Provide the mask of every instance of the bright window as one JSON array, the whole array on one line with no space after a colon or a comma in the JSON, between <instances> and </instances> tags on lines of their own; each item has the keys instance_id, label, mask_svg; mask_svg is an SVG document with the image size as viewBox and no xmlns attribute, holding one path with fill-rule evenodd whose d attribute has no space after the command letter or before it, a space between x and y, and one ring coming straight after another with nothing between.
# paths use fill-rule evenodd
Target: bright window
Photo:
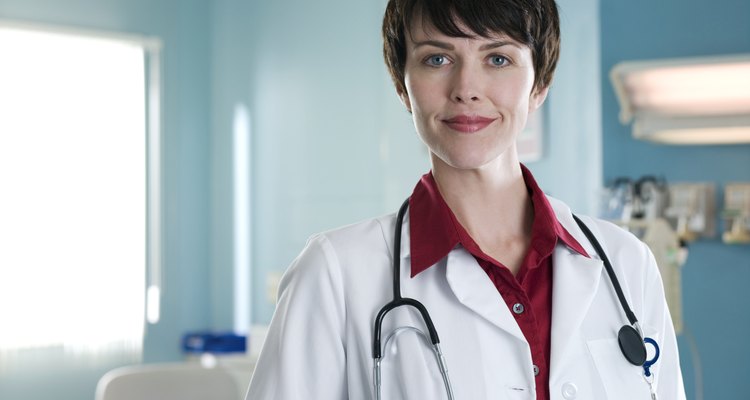
<instances>
[{"instance_id":1,"label":"bright window","mask_svg":"<svg viewBox=\"0 0 750 400\"><path fill-rule=\"evenodd\" d=\"M153 123L158 107L150 103L155 76L149 73L149 47L140 41L18 28L0 24L0 223L0 354L26 349L56 347L76 353L119 351L140 354L144 328L147 267L149 258L159 250L149 243L152 225L146 218L158 216L148 185L158 181L157 168L149 154L150 144L158 149L158 124Z\"/></svg>"}]
</instances>

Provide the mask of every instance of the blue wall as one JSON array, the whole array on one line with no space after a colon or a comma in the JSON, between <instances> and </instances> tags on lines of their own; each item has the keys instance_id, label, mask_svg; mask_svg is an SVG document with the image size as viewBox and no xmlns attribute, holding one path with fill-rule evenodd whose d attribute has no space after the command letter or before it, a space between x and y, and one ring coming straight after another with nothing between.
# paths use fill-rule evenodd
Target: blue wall
<instances>
[{"instance_id":1,"label":"blue wall","mask_svg":"<svg viewBox=\"0 0 750 400\"><path fill-rule=\"evenodd\" d=\"M720 0L712 1L690 0L633 0L629 1L601 0L602 77L603 155L604 179L609 181L618 176L638 177L647 174L662 174L669 181L704 181L716 183L720 191L726 182L739 181L750 182L750 145L689 147L661 145L633 140L629 126L622 126L618 121L619 107L606 73L619 61L630 60L729 54L750 52L750 2L743 0ZM750 343L746 338L750 328L750 314L746 310L747 285L750 280L750 246L728 246L716 239L700 241L690 246L689 259L683 270L684 317L687 329L695 337L702 364L705 399L746 398L750 392ZM683 335L680 340L683 371L689 398L695 398L694 363L690 350L688 335ZM716 201L722 205L721 195Z\"/></svg>"},{"instance_id":2,"label":"blue wall","mask_svg":"<svg viewBox=\"0 0 750 400\"><path fill-rule=\"evenodd\" d=\"M206 285L209 279L209 194L209 74L210 6L205 0L165 0L159 1L137 0L1 0L0 5L0 18L13 20L155 36L163 40L164 104L163 112L164 234L164 280L162 306L162 319L157 325L147 325L144 346L144 362L180 359L179 339L184 331L209 327L209 295ZM103 372L116 365L94 367L76 364L54 352L40 352L29 356L44 360L45 367L34 371L33 375L0 377L0 396L3 400L70 399L92 399L96 382Z\"/></svg>"}]
</instances>

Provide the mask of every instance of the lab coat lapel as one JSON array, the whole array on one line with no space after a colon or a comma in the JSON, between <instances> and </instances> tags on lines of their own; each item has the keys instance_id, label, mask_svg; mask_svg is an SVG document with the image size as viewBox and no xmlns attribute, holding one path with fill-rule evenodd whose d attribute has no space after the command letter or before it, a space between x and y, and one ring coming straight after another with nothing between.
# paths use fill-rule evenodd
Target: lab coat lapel
<instances>
[{"instance_id":1,"label":"lab coat lapel","mask_svg":"<svg viewBox=\"0 0 750 400\"><path fill-rule=\"evenodd\" d=\"M588 258L572 251L564 245L557 245L553 255L553 278L551 338L551 356L550 365L556 365L564 357L570 340L581 327L583 321L588 313L602 276L602 262L597 259Z\"/></svg>"},{"instance_id":2,"label":"lab coat lapel","mask_svg":"<svg viewBox=\"0 0 750 400\"><path fill-rule=\"evenodd\" d=\"M473 256L461 246L450 252L447 257L447 269L446 273L449 286L457 298L461 303L481 316L497 327L525 342L524 335L496 288Z\"/></svg>"},{"instance_id":3,"label":"lab coat lapel","mask_svg":"<svg viewBox=\"0 0 750 400\"><path fill-rule=\"evenodd\" d=\"M580 243L590 257L586 257L569 248L564 244L558 243L553 253L553 277L551 341L551 354L550 365L563 365L559 362L565 358L571 338L576 335L589 311L602 279L603 265L594 248L577 225L568 207L556 199L548 198L561 225ZM550 376L551 381L556 377Z\"/></svg>"}]
</instances>

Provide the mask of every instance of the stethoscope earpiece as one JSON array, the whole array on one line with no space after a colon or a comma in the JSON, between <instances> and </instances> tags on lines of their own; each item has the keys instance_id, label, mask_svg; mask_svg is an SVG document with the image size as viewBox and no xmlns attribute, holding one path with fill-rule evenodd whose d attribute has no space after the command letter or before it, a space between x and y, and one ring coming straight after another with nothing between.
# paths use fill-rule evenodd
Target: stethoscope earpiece
<instances>
[{"instance_id":1,"label":"stethoscope earpiece","mask_svg":"<svg viewBox=\"0 0 750 400\"><path fill-rule=\"evenodd\" d=\"M618 337L618 341L620 349L627 360L632 364L638 366L643 366L646 361L647 354L644 342L637 330L633 327L629 325L625 325L619 330Z\"/></svg>"}]
</instances>

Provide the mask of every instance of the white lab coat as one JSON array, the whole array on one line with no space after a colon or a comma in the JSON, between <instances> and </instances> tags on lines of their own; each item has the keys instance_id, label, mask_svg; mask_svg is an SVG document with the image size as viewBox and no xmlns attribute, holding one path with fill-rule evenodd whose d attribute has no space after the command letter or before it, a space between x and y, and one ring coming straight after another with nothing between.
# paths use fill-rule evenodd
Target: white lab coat
<instances>
[{"instance_id":1,"label":"white lab coat","mask_svg":"<svg viewBox=\"0 0 750 400\"><path fill-rule=\"evenodd\" d=\"M246 399L250 400L347 399L373 399L372 347L373 321L380 308L392 298L392 256L395 215L388 215L314 236L281 280L279 300ZM401 250L401 287L403 296L416 298L426 306L438 331L457 400L536 399L532 359L527 341L501 296L472 255L459 245L433 267L410 279L408 214L404 221ZM618 347L617 332L627 321L603 266L593 248L573 219L569 208L560 201L549 198L558 219L592 257L588 258L559 243L553 252L553 306L549 387L552 399L629 400L652 399L641 368L628 363ZM661 358L653 368L659 400L685 400L675 335L664 296L661 278L651 252L638 238L607 222L584 217L584 221L599 239L613 265L627 299L647 336L654 338L661 345ZM418 335L402 335L385 358L383 370L383 400L404 399L444 399L446 392L432 353L418 342ZM383 325L383 340L396 326L411 325L425 329L417 313L409 307L401 307L389 313Z\"/></svg>"}]
</instances>

